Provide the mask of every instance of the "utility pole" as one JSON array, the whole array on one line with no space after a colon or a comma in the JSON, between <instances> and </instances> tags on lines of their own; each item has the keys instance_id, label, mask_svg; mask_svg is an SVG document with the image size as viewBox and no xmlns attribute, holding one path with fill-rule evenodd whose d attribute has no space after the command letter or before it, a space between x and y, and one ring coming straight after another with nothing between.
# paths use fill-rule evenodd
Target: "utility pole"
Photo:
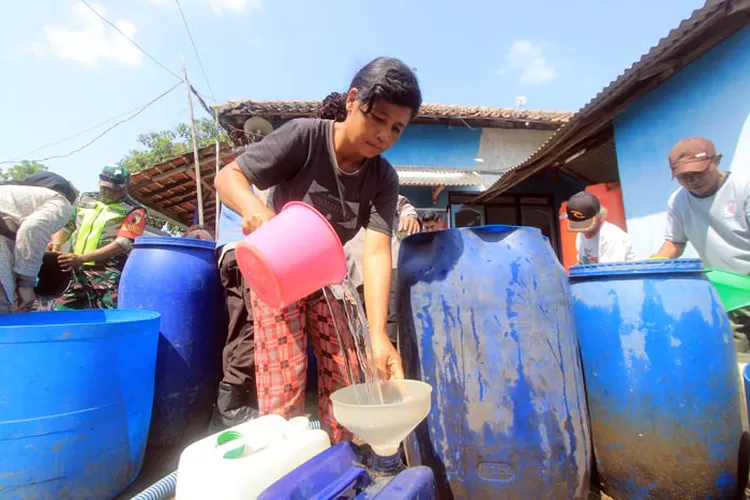
<instances>
[{"instance_id":1,"label":"utility pole","mask_svg":"<svg viewBox=\"0 0 750 500\"><path fill-rule=\"evenodd\" d=\"M188 101L191 127L191 131L194 154L194 172L197 196L198 216L198 223L203 226L204 223L203 208L203 198L201 178L200 167L200 162L194 117L191 92L186 70L184 58L181 58L181 62Z\"/></svg>"},{"instance_id":2,"label":"utility pole","mask_svg":"<svg viewBox=\"0 0 750 500\"><path fill-rule=\"evenodd\" d=\"M216 160L216 175L218 175L221 167L220 135L218 112L214 107L215 130ZM214 233L218 240L219 234L220 212L221 202L218 190L216 190L215 205L215 229Z\"/></svg>"}]
</instances>

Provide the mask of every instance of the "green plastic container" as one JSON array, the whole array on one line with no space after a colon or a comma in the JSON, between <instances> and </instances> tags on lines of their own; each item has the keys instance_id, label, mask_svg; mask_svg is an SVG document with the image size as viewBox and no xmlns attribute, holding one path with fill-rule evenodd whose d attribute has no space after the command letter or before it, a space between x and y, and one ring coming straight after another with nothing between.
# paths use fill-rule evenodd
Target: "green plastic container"
<instances>
[{"instance_id":1,"label":"green plastic container","mask_svg":"<svg viewBox=\"0 0 750 500\"><path fill-rule=\"evenodd\" d=\"M750 276L744 275L722 270L706 267L706 276L716 289L725 309L729 312L743 307L750 306Z\"/></svg>"}]
</instances>

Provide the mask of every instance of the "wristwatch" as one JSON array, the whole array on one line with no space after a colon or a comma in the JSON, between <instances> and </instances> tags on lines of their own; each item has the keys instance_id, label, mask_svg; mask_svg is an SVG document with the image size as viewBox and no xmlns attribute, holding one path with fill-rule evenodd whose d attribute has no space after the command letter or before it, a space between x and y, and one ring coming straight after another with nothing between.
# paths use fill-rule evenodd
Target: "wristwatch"
<instances>
[{"instance_id":1,"label":"wristwatch","mask_svg":"<svg viewBox=\"0 0 750 500\"><path fill-rule=\"evenodd\" d=\"M20 287L29 287L34 288L38 285L39 281L38 277L34 280L25 280L19 279L16 284Z\"/></svg>"}]
</instances>

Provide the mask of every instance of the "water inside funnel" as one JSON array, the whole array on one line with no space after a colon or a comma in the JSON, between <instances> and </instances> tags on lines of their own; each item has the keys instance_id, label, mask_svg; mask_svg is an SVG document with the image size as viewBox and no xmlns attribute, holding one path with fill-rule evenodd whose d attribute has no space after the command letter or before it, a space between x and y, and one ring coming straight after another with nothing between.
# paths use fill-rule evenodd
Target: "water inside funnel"
<instances>
[{"instance_id":1,"label":"water inside funnel","mask_svg":"<svg viewBox=\"0 0 750 500\"><path fill-rule=\"evenodd\" d=\"M355 384L360 378L360 373L355 373L355 369L360 372L367 391L357 391L358 404L383 404L384 401L379 377L372 349L372 345L367 321L358 291L347 277L340 286L343 295L342 300L338 301L330 287L323 288L324 295L332 314L334 326L347 366L350 383ZM352 337L359 368L356 369L350 357L350 352L343 346L347 345L342 341L344 334ZM343 303L343 312L339 306L335 302ZM345 326L349 331L341 331Z\"/></svg>"}]
</instances>

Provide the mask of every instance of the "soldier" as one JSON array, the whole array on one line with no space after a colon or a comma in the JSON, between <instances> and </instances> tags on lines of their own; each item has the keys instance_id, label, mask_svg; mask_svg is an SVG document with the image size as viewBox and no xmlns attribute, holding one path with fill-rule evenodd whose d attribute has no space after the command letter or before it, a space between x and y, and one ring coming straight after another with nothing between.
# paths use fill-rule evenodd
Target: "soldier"
<instances>
[{"instance_id":1,"label":"soldier","mask_svg":"<svg viewBox=\"0 0 750 500\"><path fill-rule=\"evenodd\" d=\"M59 252L63 244L71 238L71 253L61 254L58 260L64 270L71 268L74 272L74 281L56 304L56 310L77 309L112 309L117 307L117 296L120 277L128 254L136 237L143 235L146 222L146 210L128 196L130 173L126 168L114 165L105 167L100 175L99 193L83 193L74 206L74 214L69 224L53 237L52 250Z\"/></svg>"}]
</instances>

